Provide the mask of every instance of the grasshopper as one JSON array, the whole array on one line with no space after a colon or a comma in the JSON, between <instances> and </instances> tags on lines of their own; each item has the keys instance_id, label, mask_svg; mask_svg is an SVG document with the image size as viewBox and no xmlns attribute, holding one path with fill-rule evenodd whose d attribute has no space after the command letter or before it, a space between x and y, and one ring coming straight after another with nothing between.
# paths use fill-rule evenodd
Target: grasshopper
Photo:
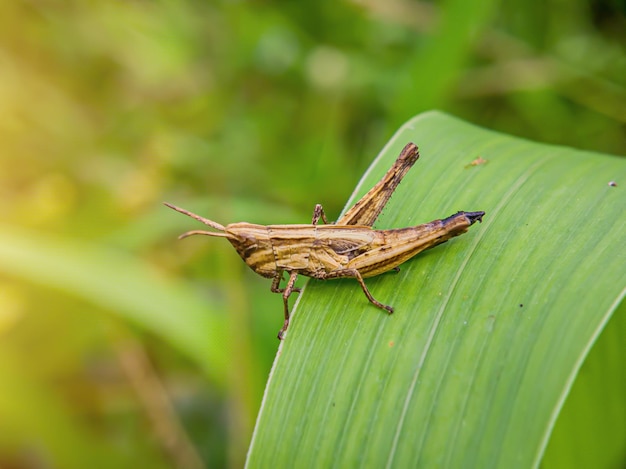
<instances>
[{"instance_id":1,"label":"grasshopper","mask_svg":"<svg viewBox=\"0 0 626 469\"><path fill-rule=\"evenodd\" d=\"M250 268L263 277L272 278L271 291L282 294L284 309L284 323L278 334L278 339L282 340L289 323L289 297L294 292L301 292L295 285L298 274L323 280L349 277L357 280L369 302L391 314L395 309L376 300L369 291L363 279L381 274L390 270L399 270L398 266L419 253L466 232L473 223L482 221L484 212L459 212L446 218L411 227L376 231L372 226L400 182L419 157L418 147L410 142L404 148L395 162L381 180L337 221L333 224L329 224L321 204L317 204L314 210L311 224L270 225L266 226L244 222L223 225L168 203L168 207L201 222L218 231L193 230L180 235L179 239L194 235L204 235L226 238ZM289 274L285 288L279 287L285 272ZM325 224L318 224L320 218Z\"/></svg>"}]
</instances>

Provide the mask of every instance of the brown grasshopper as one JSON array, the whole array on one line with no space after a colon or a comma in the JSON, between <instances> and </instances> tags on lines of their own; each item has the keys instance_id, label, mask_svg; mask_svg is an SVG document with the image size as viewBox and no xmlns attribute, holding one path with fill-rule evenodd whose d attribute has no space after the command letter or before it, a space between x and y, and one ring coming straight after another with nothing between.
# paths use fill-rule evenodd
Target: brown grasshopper
<instances>
[{"instance_id":1,"label":"brown grasshopper","mask_svg":"<svg viewBox=\"0 0 626 469\"><path fill-rule=\"evenodd\" d=\"M368 301L391 314L394 308L376 300L369 291L363 279L384 273L393 269L398 270L398 266L417 254L464 233L476 221L481 221L485 212L459 212L444 219L406 228L385 230L374 230L372 226L400 182L419 157L418 147L410 142L404 148L398 158L381 180L334 224L328 224L323 208L319 203L315 207L311 224L271 225L267 226L242 222L225 226L168 203L164 204L213 228L218 231L193 230L182 234L179 239L196 234L227 238L250 268L264 277L273 279L270 291L282 294L284 306L284 324L277 336L281 341L289 323L289 311L288 300L292 292L299 292L295 285L298 274L319 279L329 279L350 277L357 279ZM279 288L285 272L290 275L285 288ZM326 225L318 224L320 217Z\"/></svg>"}]
</instances>

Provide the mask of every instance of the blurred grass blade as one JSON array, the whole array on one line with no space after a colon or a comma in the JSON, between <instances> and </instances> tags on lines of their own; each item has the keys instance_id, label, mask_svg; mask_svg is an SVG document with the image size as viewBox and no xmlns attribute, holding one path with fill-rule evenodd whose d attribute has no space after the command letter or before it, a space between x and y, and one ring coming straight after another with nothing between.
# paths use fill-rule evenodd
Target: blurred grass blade
<instances>
[{"instance_id":1,"label":"blurred grass blade","mask_svg":"<svg viewBox=\"0 0 626 469\"><path fill-rule=\"evenodd\" d=\"M378 222L378 228L405 227L445 217L459 210L486 212L483 224L473 226L469 232L404 264L400 273L389 273L366 281L376 299L395 307L395 314L389 317L369 304L355 281L310 282L297 305L291 327L274 364L248 456L248 467L402 467L525 468L538 466L555 421L572 384L590 348L624 297L626 282L626 196L626 161L615 157L528 142L475 127L438 113L419 115L401 128L365 175L348 206L377 181L409 140L419 144L421 159L403 181ZM626 352L622 346L611 364L623 363ZM588 445L604 445L589 435ZM618 181L618 187L609 186L608 181Z\"/></svg>"},{"instance_id":2,"label":"blurred grass blade","mask_svg":"<svg viewBox=\"0 0 626 469\"><path fill-rule=\"evenodd\" d=\"M101 436L90 427L75 417L75 410L55 394L56 389L30 377L25 367L28 363L27 359L18 358L0 348L0 381L2 385L0 392L0 425L3 443L7 441L29 442L16 450L16 454L30 455L29 461L37 461L37 456L45 458L49 464L36 463L31 467L56 467L74 469L91 467L106 468L135 467L142 465L156 468L164 467L155 456L155 452L143 448L130 451L122 445L105 447L100 440Z\"/></svg>"},{"instance_id":3,"label":"blurred grass blade","mask_svg":"<svg viewBox=\"0 0 626 469\"><path fill-rule=\"evenodd\" d=\"M224 384L228 347L224 346L226 326L225 317L219 314L216 306L199 299L197 293L175 281L161 277L151 268L132 255L127 255L120 251L92 245L75 240L65 241L7 227L0 227L0 270L7 274L23 278L28 281L56 288L86 299L110 311L120 315L163 338L197 362L216 383Z\"/></svg>"}]
</instances>

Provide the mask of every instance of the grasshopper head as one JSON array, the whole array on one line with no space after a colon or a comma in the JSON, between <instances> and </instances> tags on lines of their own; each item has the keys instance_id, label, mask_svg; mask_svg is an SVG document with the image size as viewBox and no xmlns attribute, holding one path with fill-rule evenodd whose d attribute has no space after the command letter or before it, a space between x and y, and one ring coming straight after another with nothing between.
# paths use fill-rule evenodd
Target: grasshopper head
<instances>
[{"instance_id":1,"label":"grasshopper head","mask_svg":"<svg viewBox=\"0 0 626 469\"><path fill-rule=\"evenodd\" d=\"M265 277L274 277L276 274L276 262L272 245L269 235L267 227L262 225L241 222L227 225L225 229L229 241L247 265L257 273Z\"/></svg>"},{"instance_id":2,"label":"grasshopper head","mask_svg":"<svg viewBox=\"0 0 626 469\"><path fill-rule=\"evenodd\" d=\"M225 227L218 223L166 202L165 205L174 210L197 220L219 231L194 230L186 232L179 236L179 239L194 235L203 235L227 238L247 265L260 275L267 277L273 277L276 273L276 265L270 240L266 226L252 224L243 222L230 224Z\"/></svg>"}]
</instances>

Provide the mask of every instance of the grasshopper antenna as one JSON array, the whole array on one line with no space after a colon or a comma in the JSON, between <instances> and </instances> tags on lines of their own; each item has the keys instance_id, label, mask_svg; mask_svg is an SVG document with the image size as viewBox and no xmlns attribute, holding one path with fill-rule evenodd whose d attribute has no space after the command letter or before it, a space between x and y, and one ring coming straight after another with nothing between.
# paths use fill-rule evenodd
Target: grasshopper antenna
<instances>
[{"instance_id":1,"label":"grasshopper antenna","mask_svg":"<svg viewBox=\"0 0 626 469\"><path fill-rule=\"evenodd\" d=\"M164 202L164 205L178 212L188 216L209 226L223 233L218 233L210 231L200 230L194 230L183 233L177 238L182 239L194 235L205 235L217 237L229 237L224 226L216 222L198 215L194 213L166 202Z\"/></svg>"}]
</instances>

